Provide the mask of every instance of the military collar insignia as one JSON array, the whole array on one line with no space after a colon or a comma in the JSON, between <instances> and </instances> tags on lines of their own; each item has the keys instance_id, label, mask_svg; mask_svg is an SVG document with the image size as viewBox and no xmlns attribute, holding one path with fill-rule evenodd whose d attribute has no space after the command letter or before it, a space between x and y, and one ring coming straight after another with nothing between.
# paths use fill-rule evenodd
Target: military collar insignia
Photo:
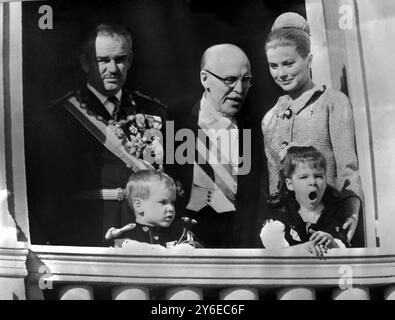
<instances>
[{"instance_id":1,"label":"military collar insignia","mask_svg":"<svg viewBox=\"0 0 395 320\"><path fill-rule=\"evenodd\" d=\"M123 90L124 92L122 97L124 97L125 96L128 101L129 101L135 108L136 104L131 93L130 94L127 90Z\"/></svg>"},{"instance_id":2,"label":"military collar insignia","mask_svg":"<svg viewBox=\"0 0 395 320\"><path fill-rule=\"evenodd\" d=\"M151 226L143 224L136 222L137 227L138 227L144 232L150 232L148 231L159 232L162 228L159 226Z\"/></svg>"},{"instance_id":3,"label":"military collar insignia","mask_svg":"<svg viewBox=\"0 0 395 320\"><path fill-rule=\"evenodd\" d=\"M159 230L160 228L161 227L154 226L150 226L137 223L138 227L139 225L141 229L143 232L148 232L152 231L155 232ZM156 238L155 240L157 240Z\"/></svg>"}]
</instances>

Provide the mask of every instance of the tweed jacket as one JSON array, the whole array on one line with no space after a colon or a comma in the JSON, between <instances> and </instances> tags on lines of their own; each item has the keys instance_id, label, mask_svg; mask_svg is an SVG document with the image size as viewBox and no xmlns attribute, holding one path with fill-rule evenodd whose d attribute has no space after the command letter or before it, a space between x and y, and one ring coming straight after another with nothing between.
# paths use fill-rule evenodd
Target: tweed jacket
<instances>
[{"instance_id":1,"label":"tweed jacket","mask_svg":"<svg viewBox=\"0 0 395 320\"><path fill-rule=\"evenodd\" d=\"M346 95L340 92L329 89L324 86L316 86L293 101L288 95L280 97L277 103L264 117L262 121L262 131L264 138L264 145L269 175L269 191L271 195L277 192L281 169L279 152L286 145L292 142L299 144L313 146L323 154L327 163L327 182L348 195L354 195L362 199L362 192L355 146L355 139L352 107Z\"/></svg>"}]
</instances>

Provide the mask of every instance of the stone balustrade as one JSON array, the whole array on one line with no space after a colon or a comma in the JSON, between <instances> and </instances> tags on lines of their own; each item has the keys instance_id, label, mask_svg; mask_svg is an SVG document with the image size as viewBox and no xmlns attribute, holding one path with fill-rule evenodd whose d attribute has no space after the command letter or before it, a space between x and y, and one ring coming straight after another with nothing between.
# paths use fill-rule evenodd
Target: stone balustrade
<instances>
[{"instance_id":1,"label":"stone balustrade","mask_svg":"<svg viewBox=\"0 0 395 320\"><path fill-rule=\"evenodd\" d=\"M13 247L0 247L0 300L22 300L26 299L25 288L24 282L28 274L26 266L26 262L28 254L28 249L26 248L24 243L18 243Z\"/></svg>"},{"instance_id":2,"label":"stone balustrade","mask_svg":"<svg viewBox=\"0 0 395 320\"><path fill-rule=\"evenodd\" d=\"M320 298L345 300L350 299L366 300L371 299L395 299L395 253L379 249L341 249L331 250L327 256L320 258L290 250L278 251L259 249L195 249L186 254L178 253L156 253L132 252L125 249L108 248L47 246L32 245L31 249L34 254L34 262L28 264L30 278L37 280L44 275L38 271L44 265L47 269L45 275L47 283L55 288L59 299L75 299L90 300L95 298L95 292L104 288L109 292L109 299L123 300L128 299L137 300L160 299L177 300L203 300L208 295L220 300L293 299L311 300Z\"/></svg>"}]
</instances>

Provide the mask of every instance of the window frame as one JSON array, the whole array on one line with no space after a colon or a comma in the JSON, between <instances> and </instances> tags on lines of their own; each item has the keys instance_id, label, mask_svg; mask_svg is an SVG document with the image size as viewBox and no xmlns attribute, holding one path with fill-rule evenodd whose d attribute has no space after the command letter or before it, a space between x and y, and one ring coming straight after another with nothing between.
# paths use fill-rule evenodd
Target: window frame
<instances>
[{"instance_id":1,"label":"window frame","mask_svg":"<svg viewBox=\"0 0 395 320\"><path fill-rule=\"evenodd\" d=\"M22 1L36 1L37 0L7 1L0 3L0 31L3 36L3 41L0 45L0 73L5 76L0 78L0 122L4 128L0 133L0 191L7 194L7 201L1 201L1 209L8 213L15 222L15 232L19 241L30 243L29 221L27 201L24 144L23 90L22 24ZM354 108L354 116L357 150L359 155L369 154L369 157L359 157L362 185L365 195L364 203L365 213L364 228L367 247L376 247L377 199L375 192L375 182L372 161L373 153L370 140L371 126L368 113L369 106L366 97L366 85L363 81L364 77L363 55L358 36L358 26L350 32L343 32L339 31L338 38L347 42L347 49L343 53L342 60L336 64L330 47L336 39L328 37L328 20L324 13L330 4L327 0L306 0L306 7L307 19L311 27L312 41L312 50L315 56L313 60L313 77L315 81L326 84L335 89L340 89L341 84L338 75L340 65L344 64L348 73L353 80L349 85L349 96ZM14 223L0 221L0 228ZM353 1L349 1L350 5L354 5Z\"/></svg>"}]
</instances>

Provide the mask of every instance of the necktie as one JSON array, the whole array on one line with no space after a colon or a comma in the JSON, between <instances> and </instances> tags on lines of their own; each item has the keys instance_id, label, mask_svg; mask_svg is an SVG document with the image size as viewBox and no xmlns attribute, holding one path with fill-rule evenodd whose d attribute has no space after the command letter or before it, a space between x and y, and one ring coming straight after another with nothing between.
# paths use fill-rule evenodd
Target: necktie
<instances>
[{"instance_id":1,"label":"necktie","mask_svg":"<svg viewBox=\"0 0 395 320\"><path fill-rule=\"evenodd\" d=\"M116 96L110 96L108 99L108 101L112 103L114 107L112 114L113 119L116 121L118 121L118 115L120 108L120 102L117 98Z\"/></svg>"},{"instance_id":2,"label":"necktie","mask_svg":"<svg viewBox=\"0 0 395 320\"><path fill-rule=\"evenodd\" d=\"M231 137L229 128L219 130L226 130L226 134L216 136L214 134L212 142L206 133L205 134L206 139L202 140L203 145L208 147L209 154L208 165L199 165L213 181L229 200L234 201L237 185L237 177L234 173L230 161L232 157L230 155L231 150L224 146L229 146ZM204 146L201 151L205 157ZM205 141L203 140L208 140L208 144L204 145ZM198 137L198 139L202 139L204 137Z\"/></svg>"},{"instance_id":3,"label":"necktie","mask_svg":"<svg viewBox=\"0 0 395 320\"><path fill-rule=\"evenodd\" d=\"M215 182L217 185L227 197L230 200L234 202L237 185L237 177L234 173L231 161L233 160L232 149L229 144L235 143L232 140L231 129L235 127L232 124L226 131L226 137L217 138L217 146L209 146L217 149L213 152L215 152L217 156L217 166L215 172ZM225 141L222 141L223 138L225 138Z\"/></svg>"}]
</instances>

